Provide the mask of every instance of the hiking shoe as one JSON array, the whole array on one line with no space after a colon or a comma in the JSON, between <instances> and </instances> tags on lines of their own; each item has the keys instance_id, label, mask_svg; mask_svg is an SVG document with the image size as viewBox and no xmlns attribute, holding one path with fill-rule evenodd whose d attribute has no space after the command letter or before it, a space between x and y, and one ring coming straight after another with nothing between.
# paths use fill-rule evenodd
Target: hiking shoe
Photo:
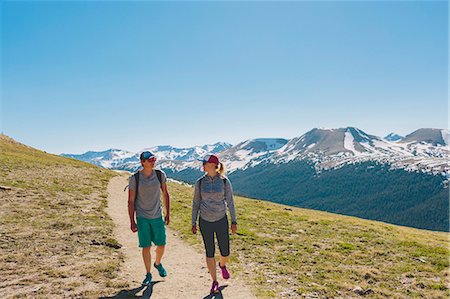
<instances>
[{"instance_id":1,"label":"hiking shoe","mask_svg":"<svg viewBox=\"0 0 450 299\"><path fill-rule=\"evenodd\" d=\"M219 285L217 281L213 281L210 292L210 294L214 294L219 292Z\"/></svg>"},{"instance_id":2,"label":"hiking shoe","mask_svg":"<svg viewBox=\"0 0 450 299\"><path fill-rule=\"evenodd\" d=\"M223 268L220 264L220 261L219 263L219 267L221 270L223 279L228 279L230 278L230 274L227 268L226 269L226 265L223 266Z\"/></svg>"},{"instance_id":3,"label":"hiking shoe","mask_svg":"<svg viewBox=\"0 0 450 299\"><path fill-rule=\"evenodd\" d=\"M152 277L151 273L147 273L145 278L142 283L143 286L149 286L151 283Z\"/></svg>"},{"instance_id":4,"label":"hiking shoe","mask_svg":"<svg viewBox=\"0 0 450 299\"><path fill-rule=\"evenodd\" d=\"M158 265L154 264L154 266L158 271L158 272L161 277L165 277L167 276L167 272L166 271L162 265L162 263L161 263Z\"/></svg>"}]
</instances>

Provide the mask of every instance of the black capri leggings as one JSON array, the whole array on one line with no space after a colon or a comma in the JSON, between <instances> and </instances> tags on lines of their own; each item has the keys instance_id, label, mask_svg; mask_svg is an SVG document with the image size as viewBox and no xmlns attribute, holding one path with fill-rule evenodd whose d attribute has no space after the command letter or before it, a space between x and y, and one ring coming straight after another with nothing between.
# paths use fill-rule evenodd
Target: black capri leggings
<instances>
[{"instance_id":1,"label":"black capri leggings","mask_svg":"<svg viewBox=\"0 0 450 299\"><path fill-rule=\"evenodd\" d=\"M199 223L199 227L201 232L205 247L206 251L206 256L210 258L214 257L215 251L214 233L215 233L218 241L221 256L225 257L229 256L229 241L228 220L226 215L223 218L215 222L210 222L203 220L200 216Z\"/></svg>"}]
</instances>

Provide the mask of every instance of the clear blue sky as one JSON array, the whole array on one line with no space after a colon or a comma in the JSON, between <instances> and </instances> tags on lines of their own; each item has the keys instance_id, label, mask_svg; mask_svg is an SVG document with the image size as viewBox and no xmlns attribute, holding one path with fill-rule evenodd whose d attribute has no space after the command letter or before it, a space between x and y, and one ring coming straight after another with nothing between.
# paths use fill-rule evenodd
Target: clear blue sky
<instances>
[{"instance_id":1,"label":"clear blue sky","mask_svg":"<svg viewBox=\"0 0 450 299\"><path fill-rule=\"evenodd\" d=\"M295 138L315 127L334 128L352 126L381 137L392 131L405 135L421 127L444 128L448 127L448 1L382 2L135 2L79 2L1 2L2 101L1 124L3 133L28 145L53 153L80 153L90 150L117 148L134 151L157 145L189 146L226 141L234 144L250 138L267 137Z\"/></svg>"}]
</instances>

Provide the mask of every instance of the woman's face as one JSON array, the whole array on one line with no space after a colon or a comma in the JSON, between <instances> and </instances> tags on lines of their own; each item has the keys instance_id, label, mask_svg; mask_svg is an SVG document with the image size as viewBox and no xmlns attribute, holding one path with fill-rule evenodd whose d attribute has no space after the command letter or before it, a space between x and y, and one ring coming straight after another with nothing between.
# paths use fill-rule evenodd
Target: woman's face
<instances>
[{"instance_id":1,"label":"woman's face","mask_svg":"<svg viewBox=\"0 0 450 299\"><path fill-rule=\"evenodd\" d=\"M212 163L211 163L205 162L207 163L203 163L203 169L204 171L209 173L214 172L215 172L217 167L216 168L216 164Z\"/></svg>"}]
</instances>

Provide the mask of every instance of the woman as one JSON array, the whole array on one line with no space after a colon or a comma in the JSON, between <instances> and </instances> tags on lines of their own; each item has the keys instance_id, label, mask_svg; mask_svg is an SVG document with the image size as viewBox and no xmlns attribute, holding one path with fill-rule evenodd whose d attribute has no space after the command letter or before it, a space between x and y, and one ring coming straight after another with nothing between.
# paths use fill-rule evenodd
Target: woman
<instances>
[{"instance_id":1,"label":"woman","mask_svg":"<svg viewBox=\"0 0 450 299\"><path fill-rule=\"evenodd\" d=\"M194 194L192 212L192 233L196 234L197 230L196 221L200 211L199 226L206 251L206 261L208 269L212 279L211 293L219 293L219 286L216 273L215 252L215 245L214 234L216 235L219 246L220 254L219 269L220 267L223 279L229 279L230 275L226 266L229 256L229 240L228 219L226 213L226 207L228 207L231 218L231 230L233 234L237 231L236 215L231 183L225 176L225 168L216 155L208 155L201 160L203 163L203 170L206 174L196 181Z\"/></svg>"}]
</instances>

